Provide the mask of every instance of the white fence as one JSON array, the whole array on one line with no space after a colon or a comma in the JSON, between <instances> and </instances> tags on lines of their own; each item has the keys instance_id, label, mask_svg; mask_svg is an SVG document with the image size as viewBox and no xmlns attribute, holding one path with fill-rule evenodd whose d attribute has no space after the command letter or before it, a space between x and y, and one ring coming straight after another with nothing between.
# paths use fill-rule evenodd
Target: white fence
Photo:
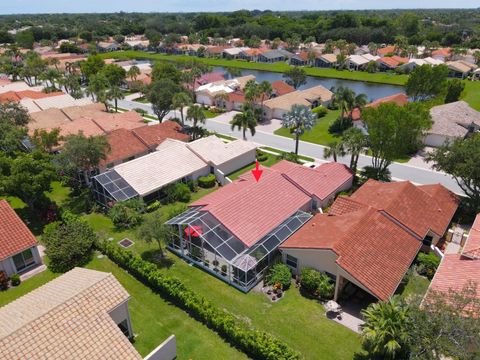
<instances>
[{"instance_id":1,"label":"white fence","mask_svg":"<svg viewBox=\"0 0 480 360\"><path fill-rule=\"evenodd\" d=\"M172 335L168 338L148 355L143 360L172 360L177 357L176 340L175 335Z\"/></svg>"}]
</instances>

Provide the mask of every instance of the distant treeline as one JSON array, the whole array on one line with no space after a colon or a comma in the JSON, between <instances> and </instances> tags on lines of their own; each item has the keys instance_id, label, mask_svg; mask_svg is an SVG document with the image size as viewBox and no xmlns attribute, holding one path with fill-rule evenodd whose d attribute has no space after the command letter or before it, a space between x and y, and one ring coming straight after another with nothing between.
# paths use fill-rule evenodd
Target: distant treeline
<instances>
[{"instance_id":1,"label":"distant treeline","mask_svg":"<svg viewBox=\"0 0 480 360\"><path fill-rule=\"evenodd\" d=\"M416 9L414 10L391 10L284 12L242 10L229 13L181 13L177 14L149 13L73 14L25 15L8 15L0 16L0 43L22 42L26 39L43 42L79 37L87 41L97 41L109 36L144 34L150 39L157 41L168 34L190 35L192 39L203 40L207 37L221 38L230 37L246 39L255 42L259 39L281 39L298 38L302 40L323 42L329 39L335 40L342 39L358 44L379 43L393 43L398 36L405 36L410 44L418 45L426 41L438 43L445 46L461 46L480 49L480 9ZM21 29L30 27L16 34L8 33L13 29Z\"/></svg>"}]
</instances>

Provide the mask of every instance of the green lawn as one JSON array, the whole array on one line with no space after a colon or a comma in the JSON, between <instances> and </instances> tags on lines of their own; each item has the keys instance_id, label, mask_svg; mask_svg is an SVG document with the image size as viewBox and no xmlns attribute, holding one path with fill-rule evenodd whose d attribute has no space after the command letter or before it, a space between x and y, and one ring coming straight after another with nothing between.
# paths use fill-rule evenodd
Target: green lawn
<instances>
[{"instance_id":1,"label":"green lawn","mask_svg":"<svg viewBox=\"0 0 480 360\"><path fill-rule=\"evenodd\" d=\"M59 206L63 205L64 204L66 200L68 200L70 193L71 189L63 185L58 181L55 181L51 183L51 188L52 188L50 192L46 193L47 197L52 201L53 201Z\"/></svg>"},{"instance_id":2,"label":"green lawn","mask_svg":"<svg viewBox=\"0 0 480 360\"><path fill-rule=\"evenodd\" d=\"M401 291L400 296L406 299L412 296L418 296L423 298L428 288L430 281L425 277L419 275L413 272L409 277L407 282Z\"/></svg>"},{"instance_id":3,"label":"green lawn","mask_svg":"<svg viewBox=\"0 0 480 360\"><path fill-rule=\"evenodd\" d=\"M136 335L134 346L141 355L145 356L172 334L176 335L178 359L248 359L245 355L222 340L218 335L177 307L164 300L158 295L116 265L107 258L95 258L86 268L112 273L132 297L129 302L129 309L132 321L133 330Z\"/></svg>"},{"instance_id":4,"label":"green lawn","mask_svg":"<svg viewBox=\"0 0 480 360\"><path fill-rule=\"evenodd\" d=\"M60 275L53 273L47 269L43 272L34 276L31 278L26 280L16 287L11 288L6 291L0 291L0 307L3 306L12 301L39 287Z\"/></svg>"},{"instance_id":5,"label":"green lawn","mask_svg":"<svg viewBox=\"0 0 480 360\"><path fill-rule=\"evenodd\" d=\"M261 146L260 149L265 149L263 150L274 152L280 154L289 154L289 152L283 151L278 149L265 146ZM315 159L302 155L298 155L298 159L302 160L306 162L313 162L314 160Z\"/></svg>"},{"instance_id":6,"label":"green lawn","mask_svg":"<svg viewBox=\"0 0 480 360\"><path fill-rule=\"evenodd\" d=\"M217 113L210 111L212 110L203 109L203 112L207 119L214 118L220 115L221 115L221 113Z\"/></svg>"},{"instance_id":7,"label":"green lawn","mask_svg":"<svg viewBox=\"0 0 480 360\"><path fill-rule=\"evenodd\" d=\"M338 137L333 135L328 132L328 128L333 121L337 119L340 114L340 110L329 110L327 114L322 118L318 119L317 124L310 131L306 132L300 138L301 140L318 144L323 145L327 145L332 142L338 140ZM281 128L273 132L277 135L288 137L293 139L295 137L290 133L289 129ZM316 157L322 157L324 154L320 154Z\"/></svg>"},{"instance_id":8,"label":"green lawn","mask_svg":"<svg viewBox=\"0 0 480 360\"><path fill-rule=\"evenodd\" d=\"M255 168L256 164L255 162L241 168L236 171L232 173L227 175L231 180L235 180L241 175ZM263 166L268 167L269 167L275 164L281 160L276 156L271 154L266 153L266 154L268 158L264 161L259 163Z\"/></svg>"},{"instance_id":9,"label":"green lawn","mask_svg":"<svg viewBox=\"0 0 480 360\"><path fill-rule=\"evenodd\" d=\"M135 98L133 101L145 104L148 104L149 102L144 96L140 96L142 97Z\"/></svg>"}]
</instances>

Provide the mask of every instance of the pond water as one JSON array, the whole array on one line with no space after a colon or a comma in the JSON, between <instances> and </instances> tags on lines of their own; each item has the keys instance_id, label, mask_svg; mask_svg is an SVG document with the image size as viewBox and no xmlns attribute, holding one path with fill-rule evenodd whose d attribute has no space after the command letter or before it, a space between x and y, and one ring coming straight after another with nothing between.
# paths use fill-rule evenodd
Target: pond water
<instances>
[{"instance_id":1,"label":"pond water","mask_svg":"<svg viewBox=\"0 0 480 360\"><path fill-rule=\"evenodd\" d=\"M298 89L305 89L320 85L321 85L328 89L341 86L347 87L353 90L357 94L363 93L366 94L369 101L373 101L377 99L398 93L405 92L403 87L394 85L372 83L360 81L356 81L336 79L307 76L307 83ZM271 82L278 80L285 80L282 73L270 72L266 71L250 70L241 70L242 76L247 75L254 75L258 83L265 80ZM221 72L226 72L225 68L221 67L213 67L214 71Z\"/></svg>"}]
</instances>

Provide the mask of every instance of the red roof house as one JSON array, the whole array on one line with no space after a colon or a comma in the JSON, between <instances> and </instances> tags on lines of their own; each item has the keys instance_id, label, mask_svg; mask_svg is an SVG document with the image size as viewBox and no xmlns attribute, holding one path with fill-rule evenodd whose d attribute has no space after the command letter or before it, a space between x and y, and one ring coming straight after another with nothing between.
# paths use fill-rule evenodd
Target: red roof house
<instances>
[{"instance_id":1,"label":"red roof house","mask_svg":"<svg viewBox=\"0 0 480 360\"><path fill-rule=\"evenodd\" d=\"M101 162L101 167L107 166L108 167L112 167L119 164L147 154L149 152L149 148L130 130L119 128L108 133L107 138L111 150L106 155L106 159Z\"/></svg>"},{"instance_id":2,"label":"red roof house","mask_svg":"<svg viewBox=\"0 0 480 360\"><path fill-rule=\"evenodd\" d=\"M457 198L441 185L415 186L409 182L385 183L370 180L349 197L339 196L329 210L328 214L318 214L280 246L289 264L296 264L293 271L298 271L304 267L313 267L332 274L337 282L335 298L339 296L342 289L349 281L378 299L385 300L394 294L397 288L425 241L436 243L446 230L458 206Z\"/></svg>"},{"instance_id":3,"label":"red roof house","mask_svg":"<svg viewBox=\"0 0 480 360\"><path fill-rule=\"evenodd\" d=\"M273 92L271 93L276 96L280 96L296 91L293 87L289 85L285 82L281 80L278 80L271 83L272 88Z\"/></svg>"},{"instance_id":4,"label":"red roof house","mask_svg":"<svg viewBox=\"0 0 480 360\"><path fill-rule=\"evenodd\" d=\"M429 302L429 299L436 293L444 294L447 298L454 294L458 294L470 286L475 287L476 292L470 295L479 302L480 298L480 214L478 214L471 229L468 237L460 254L445 254L434 276L424 299L424 304ZM480 317L479 307L474 308L472 303L469 303L464 310L466 316Z\"/></svg>"},{"instance_id":5,"label":"red roof house","mask_svg":"<svg viewBox=\"0 0 480 360\"><path fill-rule=\"evenodd\" d=\"M168 138L181 141L188 142L190 137L189 135L181 132L182 128L179 124L173 121L166 121L153 125L146 125L132 130L133 134L139 138L151 151L154 151L158 145L160 145L164 140Z\"/></svg>"},{"instance_id":6,"label":"red roof house","mask_svg":"<svg viewBox=\"0 0 480 360\"><path fill-rule=\"evenodd\" d=\"M0 271L2 271L8 276L17 273L42 262L37 247L38 243L35 237L6 200L0 200Z\"/></svg>"},{"instance_id":7,"label":"red roof house","mask_svg":"<svg viewBox=\"0 0 480 360\"><path fill-rule=\"evenodd\" d=\"M228 282L244 291L251 289L261 278L271 259L268 255L277 250L278 246L303 225L311 216L309 212L317 209L316 199L327 197L351 185L352 173L337 164L324 164L318 169L311 169L284 160L274 167L261 169L263 173L258 183L251 172L245 173L236 180L192 203L189 210L168 222L170 225L187 226L197 226L201 230L200 239L189 236L182 240L202 247L205 254L216 254L216 261L230 269L223 276ZM192 258L182 250L176 252L181 256ZM206 266L203 262L199 266Z\"/></svg>"},{"instance_id":8,"label":"red roof house","mask_svg":"<svg viewBox=\"0 0 480 360\"><path fill-rule=\"evenodd\" d=\"M382 57L389 54L394 54L396 51L396 47L392 45L381 48L377 50L377 55L381 57Z\"/></svg>"}]
</instances>

